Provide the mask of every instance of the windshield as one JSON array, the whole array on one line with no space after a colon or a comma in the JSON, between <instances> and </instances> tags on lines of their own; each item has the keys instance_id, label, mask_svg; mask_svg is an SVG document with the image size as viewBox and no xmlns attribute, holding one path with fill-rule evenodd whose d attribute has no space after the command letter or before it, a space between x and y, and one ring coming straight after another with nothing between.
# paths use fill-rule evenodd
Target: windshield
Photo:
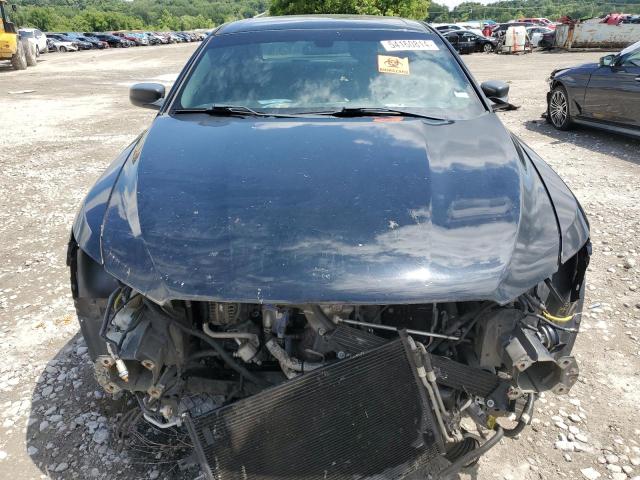
<instances>
[{"instance_id":1,"label":"windshield","mask_svg":"<svg viewBox=\"0 0 640 480\"><path fill-rule=\"evenodd\" d=\"M173 109L197 109L230 105L247 107L260 112L293 113L316 112L349 108L387 108L402 109L451 120L477 117L487 111L461 67L439 37L427 33L377 30L350 30L334 31L312 30L292 30L228 34L212 37L184 82L173 104Z\"/></svg>"}]
</instances>

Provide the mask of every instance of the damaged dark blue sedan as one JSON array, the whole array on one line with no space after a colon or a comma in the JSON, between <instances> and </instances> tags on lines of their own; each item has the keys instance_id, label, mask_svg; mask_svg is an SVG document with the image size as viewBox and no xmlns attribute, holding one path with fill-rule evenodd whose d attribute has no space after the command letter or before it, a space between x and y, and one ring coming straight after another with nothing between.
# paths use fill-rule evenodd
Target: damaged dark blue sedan
<instances>
[{"instance_id":1,"label":"damaged dark blue sedan","mask_svg":"<svg viewBox=\"0 0 640 480\"><path fill-rule=\"evenodd\" d=\"M496 81L478 85L447 41L424 23L393 18L345 17L278 17L247 20L220 26L198 48L167 95L161 84L135 84L129 93L133 104L160 110L151 126L112 163L88 194L75 221L68 252L72 289L79 320L100 384L108 392L128 391L137 398L144 418L159 428L179 427L188 430L205 477L223 479L394 479L416 475L448 478L507 436L514 436L529 424L537 394L547 391L566 395L578 378L578 367L571 351L579 328L590 250L588 220L573 194L543 160L505 129L493 110L505 104L509 86Z\"/></svg>"}]
</instances>

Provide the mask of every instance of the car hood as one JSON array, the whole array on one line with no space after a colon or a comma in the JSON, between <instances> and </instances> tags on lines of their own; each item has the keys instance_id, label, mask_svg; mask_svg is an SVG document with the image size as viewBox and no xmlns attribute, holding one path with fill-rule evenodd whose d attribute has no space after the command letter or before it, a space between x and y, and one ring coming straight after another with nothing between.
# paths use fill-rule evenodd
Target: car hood
<instances>
[{"instance_id":1,"label":"car hood","mask_svg":"<svg viewBox=\"0 0 640 480\"><path fill-rule=\"evenodd\" d=\"M600 67L598 63L586 63L581 65L565 67L556 69L552 72L551 77L553 77L559 74L563 75L569 73L575 73L585 71L592 71Z\"/></svg>"},{"instance_id":2,"label":"car hood","mask_svg":"<svg viewBox=\"0 0 640 480\"><path fill-rule=\"evenodd\" d=\"M287 303L326 302L357 303L416 303L489 299L503 304L557 271L560 236L551 201L535 169L493 113L474 119L445 124L412 118L295 118L289 119L212 117L207 115L159 116L131 152L113 188L101 225L101 255L105 270L160 303L173 299Z\"/></svg>"}]
</instances>

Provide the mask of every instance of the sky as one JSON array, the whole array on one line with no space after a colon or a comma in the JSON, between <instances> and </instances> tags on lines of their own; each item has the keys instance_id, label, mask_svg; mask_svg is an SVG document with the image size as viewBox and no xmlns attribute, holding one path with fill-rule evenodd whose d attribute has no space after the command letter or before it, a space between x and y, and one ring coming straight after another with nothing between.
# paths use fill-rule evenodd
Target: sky
<instances>
[{"instance_id":1,"label":"sky","mask_svg":"<svg viewBox=\"0 0 640 480\"><path fill-rule=\"evenodd\" d=\"M465 0L436 0L438 4L439 3L442 4L446 4L450 9L458 5L464 1ZM499 0L476 0L474 1L479 1L479 3L487 4L489 3L493 3Z\"/></svg>"}]
</instances>

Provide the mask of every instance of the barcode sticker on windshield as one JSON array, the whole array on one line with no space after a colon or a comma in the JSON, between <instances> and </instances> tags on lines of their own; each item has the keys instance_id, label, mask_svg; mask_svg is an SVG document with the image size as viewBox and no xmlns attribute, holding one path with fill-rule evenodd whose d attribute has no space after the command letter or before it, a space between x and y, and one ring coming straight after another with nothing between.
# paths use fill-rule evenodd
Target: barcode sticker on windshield
<instances>
[{"instance_id":1,"label":"barcode sticker on windshield","mask_svg":"<svg viewBox=\"0 0 640 480\"><path fill-rule=\"evenodd\" d=\"M386 51L407 51L411 50L418 51L433 51L440 50L433 40L413 39L408 39L406 40L390 40L380 41Z\"/></svg>"}]
</instances>

